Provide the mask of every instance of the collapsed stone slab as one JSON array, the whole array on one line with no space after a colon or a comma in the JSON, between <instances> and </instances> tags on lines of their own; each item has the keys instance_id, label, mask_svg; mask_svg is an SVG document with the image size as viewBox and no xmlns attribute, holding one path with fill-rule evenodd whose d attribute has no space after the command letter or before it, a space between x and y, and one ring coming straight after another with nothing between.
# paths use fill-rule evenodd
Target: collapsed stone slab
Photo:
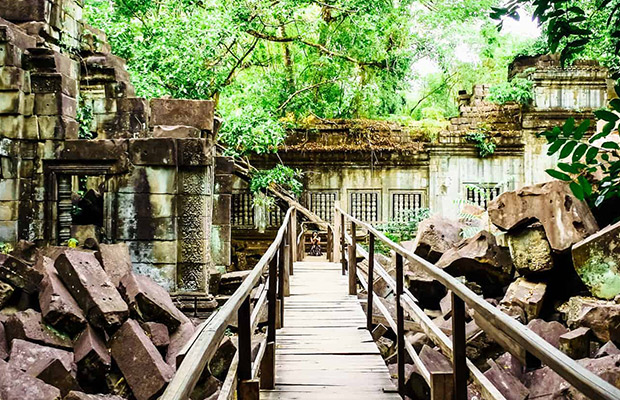
<instances>
[{"instance_id":1,"label":"collapsed stone slab","mask_svg":"<svg viewBox=\"0 0 620 400\"><path fill-rule=\"evenodd\" d=\"M527 327L546 341L555 347L559 349L560 337L568 332L568 330L565 326L560 323L556 321L552 321L548 322L541 319L534 319L527 324Z\"/></svg>"},{"instance_id":2,"label":"collapsed stone slab","mask_svg":"<svg viewBox=\"0 0 620 400\"><path fill-rule=\"evenodd\" d=\"M147 322L142 324L141 325L147 335L158 349L163 349L167 347L170 342L170 338L168 329L166 325L160 323L154 322Z\"/></svg>"},{"instance_id":3,"label":"collapsed stone slab","mask_svg":"<svg viewBox=\"0 0 620 400\"><path fill-rule=\"evenodd\" d=\"M529 394L529 390L514 376L499 366L493 360L487 360L491 368L487 370L484 374L504 396L508 400L524 400L528 398Z\"/></svg>"},{"instance_id":4,"label":"collapsed stone slab","mask_svg":"<svg viewBox=\"0 0 620 400\"><path fill-rule=\"evenodd\" d=\"M41 284L41 290L39 293L39 302L44 320L52 326L61 331L74 336L83 330L86 324L86 319L83 312L60 279L54 266L53 260L44 256L40 256L37 260L36 268L40 271L44 271L45 276Z\"/></svg>"},{"instance_id":5,"label":"collapsed stone slab","mask_svg":"<svg viewBox=\"0 0 620 400\"><path fill-rule=\"evenodd\" d=\"M4 323L0 321L0 360L5 360L8 358L9 354L9 350L5 332Z\"/></svg>"},{"instance_id":6,"label":"collapsed stone slab","mask_svg":"<svg viewBox=\"0 0 620 400\"><path fill-rule=\"evenodd\" d=\"M34 364L40 361L49 361L56 360L60 361L65 368L70 371L75 371L74 355L71 352L18 339L14 339L12 344L9 362L12 366L26 373Z\"/></svg>"},{"instance_id":7,"label":"collapsed stone slab","mask_svg":"<svg viewBox=\"0 0 620 400\"><path fill-rule=\"evenodd\" d=\"M74 349L75 355L75 361L77 364L77 377L85 389L95 392L104 390L106 386L105 382L105 378L111 366L112 362L111 357L105 343L89 324L84 331L78 338L75 343Z\"/></svg>"},{"instance_id":8,"label":"collapsed stone slab","mask_svg":"<svg viewBox=\"0 0 620 400\"><path fill-rule=\"evenodd\" d=\"M510 285L506 293L499 306L504 312L515 317L520 315L519 310L515 310L515 308L521 309L526 318L521 322L525 323L539 317L545 297L547 285L541 282L536 283L528 281L524 278L519 278Z\"/></svg>"},{"instance_id":9,"label":"collapsed stone slab","mask_svg":"<svg viewBox=\"0 0 620 400\"><path fill-rule=\"evenodd\" d=\"M488 213L493 224L504 230L509 230L528 225L535 221L539 221L544 228L546 236L552 249L559 252L567 250L574 244L599 230L595 219L586 203L574 197L567 183L558 181L553 181L546 183L525 187L515 191L505 192L489 204Z\"/></svg>"},{"instance_id":10,"label":"collapsed stone slab","mask_svg":"<svg viewBox=\"0 0 620 400\"><path fill-rule=\"evenodd\" d=\"M99 250L96 254L96 256L115 287L118 287L122 278L130 272L132 271L132 264L128 246L124 243L120 243L116 244L99 244Z\"/></svg>"},{"instance_id":11,"label":"collapsed stone slab","mask_svg":"<svg viewBox=\"0 0 620 400\"><path fill-rule=\"evenodd\" d=\"M61 400L61 395L60 390L52 386L15 368L4 361L0 360L0 399L5 400Z\"/></svg>"},{"instance_id":12,"label":"collapsed stone slab","mask_svg":"<svg viewBox=\"0 0 620 400\"><path fill-rule=\"evenodd\" d=\"M56 258L55 266L61 279L87 316L91 324L102 329L112 329L121 325L130 312L118 291L110 280L93 254L79 251L67 250Z\"/></svg>"},{"instance_id":13,"label":"collapsed stone slab","mask_svg":"<svg viewBox=\"0 0 620 400\"><path fill-rule=\"evenodd\" d=\"M582 326L590 328L595 337L602 342L615 341L620 341L620 305L613 302L585 297L577 296L571 298L568 302L564 303L558 310L564 314L568 325L572 330Z\"/></svg>"},{"instance_id":14,"label":"collapsed stone slab","mask_svg":"<svg viewBox=\"0 0 620 400\"><path fill-rule=\"evenodd\" d=\"M166 356L166 361L169 365L175 369L178 365L177 358L178 355L183 348L192 337L195 331L195 328L192 322L188 322L183 324L171 335L169 344Z\"/></svg>"},{"instance_id":15,"label":"collapsed stone slab","mask_svg":"<svg viewBox=\"0 0 620 400\"><path fill-rule=\"evenodd\" d=\"M110 340L111 354L124 376L137 400L150 400L156 398L172 378L174 371L162 358L156 348L143 331L137 321L131 319L126 321Z\"/></svg>"},{"instance_id":16,"label":"collapsed stone slab","mask_svg":"<svg viewBox=\"0 0 620 400\"><path fill-rule=\"evenodd\" d=\"M190 320L180 311L175 306L168 292L149 277L133 273L129 273L120 281L120 290L131 310L134 315L147 322L159 322L165 324L171 332L175 330L181 325Z\"/></svg>"},{"instance_id":17,"label":"collapsed stone slab","mask_svg":"<svg viewBox=\"0 0 620 400\"><path fill-rule=\"evenodd\" d=\"M24 311L20 311L9 317L5 324L5 328L7 336L7 340L10 342L15 339L21 339L49 346L65 349L72 349L72 342L70 338L52 329L44 323L41 314L32 309Z\"/></svg>"},{"instance_id":18,"label":"collapsed stone slab","mask_svg":"<svg viewBox=\"0 0 620 400\"><path fill-rule=\"evenodd\" d=\"M498 245L494 236L486 231L482 231L473 237L462 241L457 246L447 251L435 265L454 276L465 276L467 280L478 283L482 288L486 297L501 293L501 288L509 284L513 274L513 267L509 252Z\"/></svg>"},{"instance_id":19,"label":"collapsed stone slab","mask_svg":"<svg viewBox=\"0 0 620 400\"><path fill-rule=\"evenodd\" d=\"M72 391L62 400L126 400L122 397L114 395L92 394L88 394L81 392L76 391Z\"/></svg>"},{"instance_id":20,"label":"collapsed stone slab","mask_svg":"<svg viewBox=\"0 0 620 400\"><path fill-rule=\"evenodd\" d=\"M605 299L612 299L620 294L620 222L605 228L581 241L572 247L572 255L574 267L583 282L594 296Z\"/></svg>"},{"instance_id":21,"label":"collapsed stone slab","mask_svg":"<svg viewBox=\"0 0 620 400\"><path fill-rule=\"evenodd\" d=\"M44 276L40 272L33 268L24 261L10 255L0 254L0 279L15 287L19 288L28 293L35 293L38 289L40 283Z\"/></svg>"},{"instance_id":22,"label":"collapsed stone slab","mask_svg":"<svg viewBox=\"0 0 620 400\"><path fill-rule=\"evenodd\" d=\"M554 266L552 255L552 251L542 226L536 226L534 227L529 227L519 232L511 233L507 233L507 241L511 256L516 269L522 276L528 276L551 270Z\"/></svg>"},{"instance_id":23,"label":"collapsed stone slab","mask_svg":"<svg viewBox=\"0 0 620 400\"><path fill-rule=\"evenodd\" d=\"M48 384L52 385L60 390L62 396L66 396L71 390L81 390L79 385L74 376L72 371L65 366L60 360L56 359L50 360L37 360L27 371L28 374L37 378Z\"/></svg>"},{"instance_id":24,"label":"collapsed stone slab","mask_svg":"<svg viewBox=\"0 0 620 400\"><path fill-rule=\"evenodd\" d=\"M417 234L412 246L412 248L416 254L432 263L437 262L443 254L457 244L462 238L460 234L462 226L459 222L435 214L419 224Z\"/></svg>"}]
</instances>

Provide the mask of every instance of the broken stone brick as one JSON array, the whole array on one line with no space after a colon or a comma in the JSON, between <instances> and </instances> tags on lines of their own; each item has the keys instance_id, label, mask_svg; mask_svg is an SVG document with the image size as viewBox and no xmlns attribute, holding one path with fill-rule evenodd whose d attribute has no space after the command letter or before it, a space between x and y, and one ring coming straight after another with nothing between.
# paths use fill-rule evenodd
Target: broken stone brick
<instances>
[{"instance_id":1,"label":"broken stone brick","mask_svg":"<svg viewBox=\"0 0 620 400\"><path fill-rule=\"evenodd\" d=\"M58 389L13 367L4 361L0 360L0 399L5 400L61 400L61 394Z\"/></svg>"},{"instance_id":2,"label":"broken stone brick","mask_svg":"<svg viewBox=\"0 0 620 400\"><path fill-rule=\"evenodd\" d=\"M180 325L190 320L179 310L174 305L168 292L149 277L132 273L125 276L121 281L120 286L120 290L134 315L146 322L159 322L164 324L172 331L176 330Z\"/></svg>"},{"instance_id":3,"label":"broken stone brick","mask_svg":"<svg viewBox=\"0 0 620 400\"><path fill-rule=\"evenodd\" d=\"M99 251L95 254L110 279L116 287L119 287L122 278L132 271L132 264L128 246L124 243L117 244L99 244Z\"/></svg>"},{"instance_id":4,"label":"broken stone brick","mask_svg":"<svg viewBox=\"0 0 620 400\"><path fill-rule=\"evenodd\" d=\"M4 323L0 321L0 360L6 360L9 355L8 343L7 342L5 330L4 325Z\"/></svg>"},{"instance_id":5,"label":"broken stone brick","mask_svg":"<svg viewBox=\"0 0 620 400\"><path fill-rule=\"evenodd\" d=\"M42 289L39 293L39 302L44 320L52 326L73 336L82 331L86 324L86 319L82 311L75 300L71 295L58 276L53 260L44 256L42 256L37 259L38 269L45 271L45 276L41 284Z\"/></svg>"},{"instance_id":6,"label":"broken stone brick","mask_svg":"<svg viewBox=\"0 0 620 400\"><path fill-rule=\"evenodd\" d=\"M102 391L106 388L105 379L112 363L111 357L105 343L89 324L76 341L74 346L75 358L77 365L77 379L84 388L94 392Z\"/></svg>"},{"instance_id":7,"label":"broken stone brick","mask_svg":"<svg viewBox=\"0 0 620 400\"><path fill-rule=\"evenodd\" d=\"M464 240L457 246L447 251L435 265L454 276L465 276L468 281L472 281L480 285L485 295L491 297L501 292L503 287L510 283L513 273L512 261L508 250L497 245L495 236L488 232L482 231L475 236Z\"/></svg>"},{"instance_id":8,"label":"broken stone brick","mask_svg":"<svg viewBox=\"0 0 620 400\"><path fill-rule=\"evenodd\" d=\"M158 351L135 320L127 320L110 340L111 355L123 374L137 400L150 400L156 398L172 378L174 371L169 365L165 363Z\"/></svg>"},{"instance_id":9,"label":"broken stone brick","mask_svg":"<svg viewBox=\"0 0 620 400\"><path fill-rule=\"evenodd\" d=\"M82 309L87 315L88 320L96 327L103 329L112 329L122 324L129 314L129 310L119 293L93 254L79 251L67 250L56 258L55 266L61 279Z\"/></svg>"},{"instance_id":10,"label":"broken stone brick","mask_svg":"<svg viewBox=\"0 0 620 400\"><path fill-rule=\"evenodd\" d=\"M177 357L183 348L187 343L193 337L195 330L195 328L192 322L188 322L183 324L171 335L166 357L166 362L175 369L179 364L181 360L177 360Z\"/></svg>"},{"instance_id":11,"label":"broken stone brick","mask_svg":"<svg viewBox=\"0 0 620 400\"><path fill-rule=\"evenodd\" d=\"M421 222L419 225L416 237L411 246L415 253L425 259L432 263L436 263L446 251L450 249L463 239L460 235L462 225L458 222L436 214Z\"/></svg>"},{"instance_id":12,"label":"broken stone brick","mask_svg":"<svg viewBox=\"0 0 620 400\"><path fill-rule=\"evenodd\" d=\"M251 271L235 271L222 274L220 280L219 290L219 294L229 295L234 293Z\"/></svg>"},{"instance_id":13,"label":"broken stone brick","mask_svg":"<svg viewBox=\"0 0 620 400\"><path fill-rule=\"evenodd\" d=\"M66 367L59 359L46 360L38 359L26 372L30 375L35 377L59 389L62 396L66 396L71 390L81 390L71 370L66 368Z\"/></svg>"},{"instance_id":14,"label":"broken stone brick","mask_svg":"<svg viewBox=\"0 0 620 400\"><path fill-rule=\"evenodd\" d=\"M194 100L153 99L150 102L152 126L162 125L175 126L191 126L203 130L213 130L214 103L212 101Z\"/></svg>"},{"instance_id":15,"label":"broken stone brick","mask_svg":"<svg viewBox=\"0 0 620 400\"><path fill-rule=\"evenodd\" d=\"M589 328L581 327L563 334L559 338L559 349L573 359L577 359L588 358L590 351L590 336L591 332Z\"/></svg>"},{"instance_id":16,"label":"broken stone brick","mask_svg":"<svg viewBox=\"0 0 620 400\"><path fill-rule=\"evenodd\" d=\"M521 276L527 276L551 270L554 266L552 255L552 250L546 237L543 227L539 225L534 227L529 227L520 232L510 233L507 234L507 241L511 256L516 269Z\"/></svg>"},{"instance_id":17,"label":"broken stone brick","mask_svg":"<svg viewBox=\"0 0 620 400\"><path fill-rule=\"evenodd\" d=\"M561 306L558 310L565 315L566 322L571 329L575 329L582 326L590 328L597 339L602 342L615 341L620 341L620 305L614 302L579 296L575 296Z\"/></svg>"},{"instance_id":18,"label":"broken stone brick","mask_svg":"<svg viewBox=\"0 0 620 400\"><path fill-rule=\"evenodd\" d=\"M21 339L54 347L68 349L72 349L72 342L69 337L53 329L44 323L41 314L31 309L18 312L8 318L5 324L5 328L7 336L7 340L10 342L15 339Z\"/></svg>"},{"instance_id":19,"label":"broken stone brick","mask_svg":"<svg viewBox=\"0 0 620 400\"><path fill-rule=\"evenodd\" d=\"M122 397L114 395L94 394L88 394L81 392L76 391L72 391L62 400L126 400Z\"/></svg>"},{"instance_id":20,"label":"broken stone brick","mask_svg":"<svg viewBox=\"0 0 620 400\"><path fill-rule=\"evenodd\" d=\"M529 390L515 377L499 366L492 360L487 361L491 368L484 373L484 374L504 396L508 400L524 400L528 398L529 394Z\"/></svg>"},{"instance_id":21,"label":"broken stone brick","mask_svg":"<svg viewBox=\"0 0 620 400\"><path fill-rule=\"evenodd\" d=\"M598 226L587 204L575 198L566 182L553 181L546 183L525 187L515 191L505 192L489 204L488 212L492 223L504 230L510 230L527 225L536 220L540 222L544 228L546 236L552 249L559 252L567 250L574 244L597 232Z\"/></svg>"},{"instance_id":22,"label":"broken stone brick","mask_svg":"<svg viewBox=\"0 0 620 400\"><path fill-rule=\"evenodd\" d=\"M547 285L541 282L537 283L531 282L523 278L519 278L511 283L503 299L501 300L499 308L509 315L516 315L512 312L515 307L522 309L526 318L525 323L539 317L545 296Z\"/></svg>"},{"instance_id":23,"label":"broken stone brick","mask_svg":"<svg viewBox=\"0 0 620 400\"><path fill-rule=\"evenodd\" d=\"M0 279L15 287L19 288L28 293L35 293L38 289L43 276L40 272L30 266L24 261L10 255L0 254Z\"/></svg>"},{"instance_id":24,"label":"broken stone brick","mask_svg":"<svg viewBox=\"0 0 620 400\"><path fill-rule=\"evenodd\" d=\"M606 299L612 299L620 294L620 272L619 267L620 261L620 222L609 226L579 242L572 247L572 255L574 267L581 279L595 297Z\"/></svg>"},{"instance_id":25,"label":"broken stone brick","mask_svg":"<svg viewBox=\"0 0 620 400\"><path fill-rule=\"evenodd\" d=\"M71 352L26 341L19 339L14 339L12 344L9 362L12 366L26 373L37 361L44 361L59 360L68 371L75 371L74 356Z\"/></svg>"},{"instance_id":26,"label":"broken stone brick","mask_svg":"<svg viewBox=\"0 0 620 400\"><path fill-rule=\"evenodd\" d=\"M618 355L620 354L620 350L613 342L609 341L599 349L596 353L594 358L599 358L604 357L610 355Z\"/></svg>"},{"instance_id":27,"label":"broken stone brick","mask_svg":"<svg viewBox=\"0 0 620 400\"><path fill-rule=\"evenodd\" d=\"M404 271L405 281L408 288L419 303L422 308L426 308L433 309L437 308L437 304L446 293L445 287L439 282L430 276L421 266L416 263L412 263L406 260L404 266ZM415 244L410 240L405 242L401 242L401 246L410 251L415 249Z\"/></svg>"},{"instance_id":28,"label":"broken stone brick","mask_svg":"<svg viewBox=\"0 0 620 400\"><path fill-rule=\"evenodd\" d=\"M561 336L568 332L567 328L559 322L553 321L548 322L541 319L534 319L527 324L527 327L546 341L555 347L559 348L560 335Z\"/></svg>"},{"instance_id":29,"label":"broken stone brick","mask_svg":"<svg viewBox=\"0 0 620 400\"><path fill-rule=\"evenodd\" d=\"M142 328L153 343L158 349L162 349L169 345L170 339L168 328L164 324L153 322L147 322L141 324Z\"/></svg>"},{"instance_id":30,"label":"broken stone brick","mask_svg":"<svg viewBox=\"0 0 620 400\"><path fill-rule=\"evenodd\" d=\"M520 380L522 377L525 369L522 363L515 356L508 352L506 352L496 359L495 361L500 368L506 371Z\"/></svg>"},{"instance_id":31,"label":"broken stone brick","mask_svg":"<svg viewBox=\"0 0 620 400\"><path fill-rule=\"evenodd\" d=\"M8 284L0 281L0 308L4 307L5 303L6 305L14 292L14 288Z\"/></svg>"}]
</instances>

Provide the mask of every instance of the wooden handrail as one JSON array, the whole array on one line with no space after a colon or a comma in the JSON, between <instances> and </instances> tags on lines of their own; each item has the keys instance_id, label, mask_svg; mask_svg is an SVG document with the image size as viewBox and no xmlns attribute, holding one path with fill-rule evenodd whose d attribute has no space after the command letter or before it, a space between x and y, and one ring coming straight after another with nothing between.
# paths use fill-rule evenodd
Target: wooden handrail
<instances>
[{"instance_id":1,"label":"wooden handrail","mask_svg":"<svg viewBox=\"0 0 620 400\"><path fill-rule=\"evenodd\" d=\"M336 206L336 210L345 219L366 230L380 240L397 254L410 262L418 265L428 274L453 292L453 298L466 304L496 329L520 345L528 352L546 365L585 395L594 400L615 400L620 399L620 390L582 366L547 342L527 327L498 309L476 294L455 278L446 272L387 238L384 234L372 226L350 215ZM458 365L454 368L457 375L464 371L457 371ZM407 299L407 294L403 293L402 300ZM464 395L457 393L457 399ZM464 348L456 351L464 351Z\"/></svg>"},{"instance_id":2,"label":"wooden handrail","mask_svg":"<svg viewBox=\"0 0 620 400\"><path fill-rule=\"evenodd\" d=\"M274 272L278 253L283 251L283 246L287 231L291 224L296 223L291 217L293 206L287 212L273 242L254 268L230 298L205 324L201 325L200 332L193 337L193 342L189 345L188 350L175 375L159 400L187 400L192 392L202 373L215 353L224 335L226 329L235 316L247 315L247 319L244 323L249 329L252 325L248 305L250 293L258 282L268 266L270 267L270 275ZM242 355L240 347L238 369L247 368L247 365L241 366L243 359L249 357L246 350ZM276 288L274 276L270 276L269 291L275 294ZM251 369L249 373L250 379L252 374ZM273 303L271 298L268 302ZM240 342L242 337L240 332Z\"/></svg>"}]
</instances>

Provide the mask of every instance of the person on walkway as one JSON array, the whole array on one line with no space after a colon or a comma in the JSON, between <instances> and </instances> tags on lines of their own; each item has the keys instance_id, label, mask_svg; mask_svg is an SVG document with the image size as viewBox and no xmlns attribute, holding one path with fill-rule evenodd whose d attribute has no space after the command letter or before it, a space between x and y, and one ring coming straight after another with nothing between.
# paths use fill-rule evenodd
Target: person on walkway
<instances>
[{"instance_id":1,"label":"person on walkway","mask_svg":"<svg viewBox=\"0 0 620 400\"><path fill-rule=\"evenodd\" d=\"M320 236L319 238L318 232L314 231L312 235L310 252L309 253L310 256L322 256L322 253L320 245Z\"/></svg>"}]
</instances>

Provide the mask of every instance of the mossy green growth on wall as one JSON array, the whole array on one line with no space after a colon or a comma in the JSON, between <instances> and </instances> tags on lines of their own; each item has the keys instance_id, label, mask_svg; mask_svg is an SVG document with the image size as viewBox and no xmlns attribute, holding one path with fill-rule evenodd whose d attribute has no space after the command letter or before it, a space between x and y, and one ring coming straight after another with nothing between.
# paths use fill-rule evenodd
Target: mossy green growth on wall
<instances>
[{"instance_id":1,"label":"mossy green growth on wall","mask_svg":"<svg viewBox=\"0 0 620 400\"><path fill-rule=\"evenodd\" d=\"M620 293L620 259L612 255L606 254L599 249L594 248L590 252L590 256L584 264L576 268L578 274L584 283L589 289L593 296L605 299L612 299Z\"/></svg>"}]
</instances>

